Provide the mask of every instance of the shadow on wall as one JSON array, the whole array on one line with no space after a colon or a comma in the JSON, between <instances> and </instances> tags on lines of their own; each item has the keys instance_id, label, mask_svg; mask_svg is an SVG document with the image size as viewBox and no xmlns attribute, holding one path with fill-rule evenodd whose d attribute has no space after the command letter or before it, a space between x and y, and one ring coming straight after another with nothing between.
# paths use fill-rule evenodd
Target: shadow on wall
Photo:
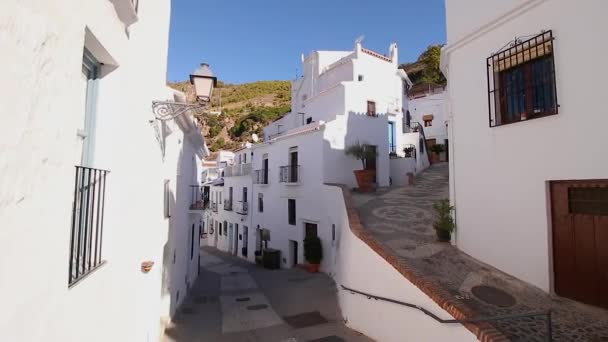
<instances>
[{"instance_id":1,"label":"shadow on wall","mask_svg":"<svg viewBox=\"0 0 608 342\"><path fill-rule=\"evenodd\" d=\"M323 151L324 161L324 183L331 183L344 184L352 188L357 186L353 171L363 169L362 162L351 156L345 154L345 149L356 142L376 146L377 156L374 163L369 166L376 169L376 182L378 186L389 186L389 177L390 169L389 164L388 113L378 113L373 117L364 112L351 112L347 115L338 115L335 120L328 123L325 130Z\"/></svg>"}]
</instances>

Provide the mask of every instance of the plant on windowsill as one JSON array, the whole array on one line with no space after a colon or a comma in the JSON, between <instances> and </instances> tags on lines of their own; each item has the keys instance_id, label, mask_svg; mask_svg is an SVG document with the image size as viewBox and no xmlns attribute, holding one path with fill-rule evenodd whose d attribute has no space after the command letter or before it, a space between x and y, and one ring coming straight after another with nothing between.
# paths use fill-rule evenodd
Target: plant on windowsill
<instances>
[{"instance_id":1,"label":"plant on windowsill","mask_svg":"<svg viewBox=\"0 0 608 342\"><path fill-rule=\"evenodd\" d=\"M375 177L375 170L366 169L370 161L376 159L377 155L376 149L358 141L355 143L346 147L345 154L353 157L362 162L363 169L353 171L357 181L359 192L372 192L373 190L372 184Z\"/></svg>"},{"instance_id":2,"label":"plant on windowsill","mask_svg":"<svg viewBox=\"0 0 608 342\"><path fill-rule=\"evenodd\" d=\"M433 206L436 214L436 220L433 224L433 228L435 229L437 235L438 241L443 242L447 242L451 241L451 234L455 228L455 224L451 214L451 212L455 207L451 206L448 199L441 199L443 200L436 201Z\"/></svg>"},{"instance_id":3,"label":"plant on windowsill","mask_svg":"<svg viewBox=\"0 0 608 342\"><path fill-rule=\"evenodd\" d=\"M304 239L304 256L308 263L307 266L307 270L311 273L317 273L319 270L320 264L323 256L321 240L316 236L309 236Z\"/></svg>"},{"instance_id":4,"label":"plant on windowsill","mask_svg":"<svg viewBox=\"0 0 608 342\"><path fill-rule=\"evenodd\" d=\"M440 144L435 144L430 147L431 152L435 153L434 154L433 157L434 161L440 161L440 157L439 154L445 151L444 145Z\"/></svg>"}]
</instances>

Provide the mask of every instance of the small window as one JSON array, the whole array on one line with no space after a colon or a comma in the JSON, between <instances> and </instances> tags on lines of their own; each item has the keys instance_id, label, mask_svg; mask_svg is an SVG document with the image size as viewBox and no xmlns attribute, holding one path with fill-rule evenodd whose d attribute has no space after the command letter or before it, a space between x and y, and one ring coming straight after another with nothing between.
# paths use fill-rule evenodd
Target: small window
<instances>
[{"instance_id":1,"label":"small window","mask_svg":"<svg viewBox=\"0 0 608 342\"><path fill-rule=\"evenodd\" d=\"M420 138L419 141L419 149L421 154L424 153L424 146L425 142L423 138Z\"/></svg>"},{"instance_id":2,"label":"small window","mask_svg":"<svg viewBox=\"0 0 608 342\"><path fill-rule=\"evenodd\" d=\"M243 155L243 163L247 163L247 155L245 152Z\"/></svg>"},{"instance_id":3,"label":"small window","mask_svg":"<svg viewBox=\"0 0 608 342\"><path fill-rule=\"evenodd\" d=\"M223 235L222 232L222 223L219 223L219 231L218 229L219 233L220 236Z\"/></svg>"},{"instance_id":4,"label":"small window","mask_svg":"<svg viewBox=\"0 0 608 342\"><path fill-rule=\"evenodd\" d=\"M242 201L246 203L247 203L248 191L247 187L243 187L243 197Z\"/></svg>"},{"instance_id":5,"label":"small window","mask_svg":"<svg viewBox=\"0 0 608 342\"><path fill-rule=\"evenodd\" d=\"M552 31L548 31L523 42L519 42L505 50L498 52L487 59L487 71L488 82L489 122L492 127L555 114L559 113L556 92Z\"/></svg>"},{"instance_id":6,"label":"small window","mask_svg":"<svg viewBox=\"0 0 608 342\"><path fill-rule=\"evenodd\" d=\"M294 199L288 199L288 223L291 225L295 225L296 223L296 200Z\"/></svg>"},{"instance_id":7,"label":"small window","mask_svg":"<svg viewBox=\"0 0 608 342\"><path fill-rule=\"evenodd\" d=\"M309 124L313 122L312 117L308 117L306 120L306 124Z\"/></svg>"},{"instance_id":8,"label":"small window","mask_svg":"<svg viewBox=\"0 0 608 342\"><path fill-rule=\"evenodd\" d=\"M430 120L424 120L424 127L428 127L432 126L432 119Z\"/></svg>"},{"instance_id":9,"label":"small window","mask_svg":"<svg viewBox=\"0 0 608 342\"><path fill-rule=\"evenodd\" d=\"M170 188L170 180L165 180L164 183L164 217L167 218L171 217L171 210L170 205L171 207L170 199L171 195Z\"/></svg>"},{"instance_id":10,"label":"small window","mask_svg":"<svg viewBox=\"0 0 608 342\"><path fill-rule=\"evenodd\" d=\"M263 195L264 194L260 193L258 195L258 208L259 212L263 212L264 210L264 206Z\"/></svg>"},{"instance_id":11,"label":"small window","mask_svg":"<svg viewBox=\"0 0 608 342\"><path fill-rule=\"evenodd\" d=\"M375 117L377 116L376 109L376 103L373 101L367 101L367 115L370 116Z\"/></svg>"},{"instance_id":12,"label":"small window","mask_svg":"<svg viewBox=\"0 0 608 342\"><path fill-rule=\"evenodd\" d=\"M336 233L335 224L332 224L332 241L335 241L336 237Z\"/></svg>"},{"instance_id":13,"label":"small window","mask_svg":"<svg viewBox=\"0 0 608 342\"><path fill-rule=\"evenodd\" d=\"M358 81L360 82L364 80L364 76L362 75L358 75Z\"/></svg>"},{"instance_id":14,"label":"small window","mask_svg":"<svg viewBox=\"0 0 608 342\"><path fill-rule=\"evenodd\" d=\"M407 82L408 81L403 80L403 94L407 96L409 93L410 86L409 85Z\"/></svg>"},{"instance_id":15,"label":"small window","mask_svg":"<svg viewBox=\"0 0 608 342\"><path fill-rule=\"evenodd\" d=\"M573 187L568 189L568 195L569 211L571 214L600 215L604 216L608 215L608 187Z\"/></svg>"}]
</instances>

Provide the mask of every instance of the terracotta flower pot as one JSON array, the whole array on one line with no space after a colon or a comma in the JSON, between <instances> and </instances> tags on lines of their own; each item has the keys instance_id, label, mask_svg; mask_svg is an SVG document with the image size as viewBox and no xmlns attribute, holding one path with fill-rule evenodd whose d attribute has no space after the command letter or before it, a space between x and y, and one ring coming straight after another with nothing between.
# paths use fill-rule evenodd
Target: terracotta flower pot
<instances>
[{"instance_id":1,"label":"terracotta flower pot","mask_svg":"<svg viewBox=\"0 0 608 342\"><path fill-rule=\"evenodd\" d=\"M309 273L317 273L319 272L320 264L308 264L307 263L306 268Z\"/></svg>"},{"instance_id":2,"label":"terracotta flower pot","mask_svg":"<svg viewBox=\"0 0 608 342\"><path fill-rule=\"evenodd\" d=\"M375 172L376 171L370 170L356 170L354 172L357 182L359 191L362 192L372 192L373 190L372 184Z\"/></svg>"}]
</instances>

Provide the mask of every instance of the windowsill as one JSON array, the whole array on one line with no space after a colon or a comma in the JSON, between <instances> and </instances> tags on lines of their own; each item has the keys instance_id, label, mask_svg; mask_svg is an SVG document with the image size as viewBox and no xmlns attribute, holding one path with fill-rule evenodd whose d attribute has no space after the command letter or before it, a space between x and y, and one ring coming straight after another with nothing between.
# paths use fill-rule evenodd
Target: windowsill
<instances>
[{"instance_id":1,"label":"windowsill","mask_svg":"<svg viewBox=\"0 0 608 342\"><path fill-rule=\"evenodd\" d=\"M82 282L83 280L87 278L108 263L106 262L108 261L103 260L96 266L83 275L79 276L81 277L71 284L69 284L68 289L71 289Z\"/></svg>"},{"instance_id":2,"label":"windowsill","mask_svg":"<svg viewBox=\"0 0 608 342\"><path fill-rule=\"evenodd\" d=\"M289 183L285 182L286 183L282 183L287 186L296 186L300 185L300 182L293 182Z\"/></svg>"},{"instance_id":3,"label":"windowsill","mask_svg":"<svg viewBox=\"0 0 608 342\"><path fill-rule=\"evenodd\" d=\"M557 112L553 113L542 113L536 114L533 116L524 120L515 121L504 123L499 124L501 125L490 125L491 128L506 126L519 123L546 117L554 116L558 114Z\"/></svg>"}]
</instances>

